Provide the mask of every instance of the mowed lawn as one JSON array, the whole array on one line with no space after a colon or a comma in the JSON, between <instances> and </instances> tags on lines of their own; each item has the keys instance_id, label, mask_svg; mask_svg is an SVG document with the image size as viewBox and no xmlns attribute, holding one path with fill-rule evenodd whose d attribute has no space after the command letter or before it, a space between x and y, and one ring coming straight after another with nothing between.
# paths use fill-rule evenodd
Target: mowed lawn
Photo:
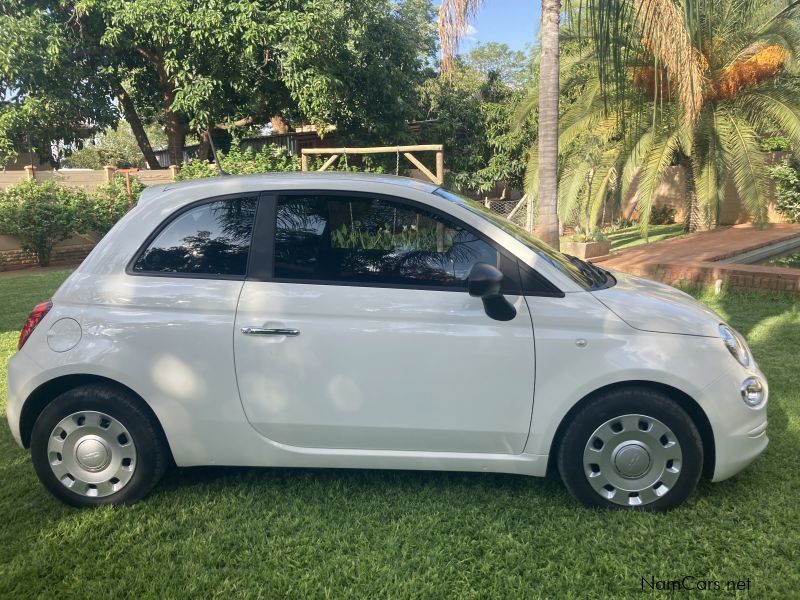
<instances>
[{"instance_id":1,"label":"mowed lawn","mask_svg":"<svg viewBox=\"0 0 800 600\"><path fill-rule=\"evenodd\" d=\"M700 296L746 335L771 384L769 448L747 471L719 485L704 482L684 506L668 514L636 514L580 508L556 480L487 474L224 468L180 470L170 473L150 497L134 506L81 510L66 507L46 493L35 478L28 453L16 447L4 422L0 433L0 598L481 598L562 598L643 597L642 578L731 581L749 581L750 593L740 591L736 597L796 598L800 587L800 471L797 467L800 438L800 305L797 297L725 294ZM0 386L5 404L5 364L16 348L18 330L33 303L48 297L67 273L0 277ZM691 597L722 597L720 592L694 592Z\"/></svg>"}]
</instances>

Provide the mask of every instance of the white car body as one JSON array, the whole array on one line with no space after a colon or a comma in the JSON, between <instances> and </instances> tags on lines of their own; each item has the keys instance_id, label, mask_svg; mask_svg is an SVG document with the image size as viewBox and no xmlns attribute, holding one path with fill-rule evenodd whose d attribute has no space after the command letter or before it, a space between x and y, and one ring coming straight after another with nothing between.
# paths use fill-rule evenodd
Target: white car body
<instances>
[{"instance_id":1,"label":"white car body","mask_svg":"<svg viewBox=\"0 0 800 600\"><path fill-rule=\"evenodd\" d=\"M545 475L559 428L569 421L571 411L600 389L643 382L675 397L695 420L706 450L705 474L718 482L739 472L766 448L766 381L753 360L747 368L732 358L719 336L720 317L675 288L616 273L617 285L589 292L530 247L461 204L432 193L436 187L397 177L331 174L273 174L169 184L145 190L139 205L118 222L52 297L53 306L9 364L7 419L19 445L29 446L33 418L44 403L42 390L59 390L83 378L113 381L135 392L157 417L177 466L218 465L453 470ZM127 267L147 237L176 211L203 199L248 192L356 191L408 200L427 206L479 231L563 292L560 296L506 295L518 314L507 322L487 317L480 299L464 293L350 285L329 285L238 279L132 274ZM754 408L742 401L741 384L749 376L764 382L764 401ZM242 327L297 328L301 335L264 338L241 335Z\"/></svg>"}]
</instances>

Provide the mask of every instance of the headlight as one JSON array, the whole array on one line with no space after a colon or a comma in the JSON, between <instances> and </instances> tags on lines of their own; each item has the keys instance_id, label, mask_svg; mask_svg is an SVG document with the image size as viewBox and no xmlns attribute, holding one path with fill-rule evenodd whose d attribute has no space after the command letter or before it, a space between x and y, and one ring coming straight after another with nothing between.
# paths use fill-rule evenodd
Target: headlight
<instances>
[{"instance_id":1,"label":"headlight","mask_svg":"<svg viewBox=\"0 0 800 600\"><path fill-rule=\"evenodd\" d=\"M736 331L724 324L719 324L719 332L721 337L731 355L744 367L749 367L751 363L751 356L746 343Z\"/></svg>"},{"instance_id":2,"label":"headlight","mask_svg":"<svg viewBox=\"0 0 800 600\"><path fill-rule=\"evenodd\" d=\"M749 377L741 384L741 392L742 398L747 405L753 407L759 406L764 401L764 388L761 380L757 377Z\"/></svg>"}]
</instances>

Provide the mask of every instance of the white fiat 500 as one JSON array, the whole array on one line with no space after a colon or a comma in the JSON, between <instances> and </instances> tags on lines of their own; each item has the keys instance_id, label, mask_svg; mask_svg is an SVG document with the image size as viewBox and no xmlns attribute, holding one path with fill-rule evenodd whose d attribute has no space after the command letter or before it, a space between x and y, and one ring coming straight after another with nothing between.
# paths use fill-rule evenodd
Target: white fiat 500
<instances>
[{"instance_id":1,"label":"white fiat 500","mask_svg":"<svg viewBox=\"0 0 800 600\"><path fill-rule=\"evenodd\" d=\"M20 336L19 351L9 363L7 418L17 443L31 450L33 465L44 486L64 502L82 506L136 501L153 489L169 464L482 471L544 476L552 467L579 501L592 506L660 510L676 506L690 494L702 475L719 482L739 472L767 447L767 385L742 336L686 294L670 287L606 270L556 252L476 203L432 185L401 177L319 173L228 177L151 187L50 299L34 307Z\"/></svg>"}]
</instances>

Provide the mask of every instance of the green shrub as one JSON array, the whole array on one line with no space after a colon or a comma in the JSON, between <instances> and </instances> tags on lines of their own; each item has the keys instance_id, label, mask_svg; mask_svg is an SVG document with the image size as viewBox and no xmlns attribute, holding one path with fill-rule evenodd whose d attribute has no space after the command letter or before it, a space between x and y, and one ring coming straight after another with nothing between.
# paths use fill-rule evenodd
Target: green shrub
<instances>
[{"instance_id":1,"label":"green shrub","mask_svg":"<svg viewBox=\"0 0 800 600\"><path fill-rule=\"evenodd\" d=\"M129 199L125 176L117 174L112 182L99 187L86 199L81 211L82 231L93 231L104 234L138 202L139 195L144 188L140 181L133 176L130 176L131 194Z\"/></svg>"},{"instance_id":2,"label":"green shrub","mask_svg":"<svg viewBox=\"0 0 800 600\"><path fill-rule=\"evenodd\" d=\"M36 182L24 182L10 188L0 195L0 233L20 237L23 250L35 253L40 266L47 266L50 261L54 244L68 238L75 233L85 230L79 214L79 208L84 207L88 201L84 190L74 190L61 186L56 182L51 180L40 183Z\"/></svg>"},{"instance_id":3,"label":"green shrub","mask_svg":"<svg viewBox=\"0 0 800 600\"><path fill-rule=\"evenodd\" d=\"M770 175L776 180L776 208L781 214L785 215L790 222L795 223L800 223L800 165L796 162L784 162L784 163L773 167L769 169Z\"/></svg>"},{"instance_id":4,"label":"green shrub","mask_svg":"<svg viewBox=\"0 0 800 600\"><path fill-rule=\"evenodd\" d=\"M600 227L593 227L590 229L586 229L576 225L572 238L573 241L584 243L600 241L604 241L606 238Z\"/></svg>"},{"instance_id":5,"label":"green shrub","mask_svg":"<svg viewBox=\"0 0 800 600\"><path fill-rule=\"evenodd\" d=\"M218 152L222 169L229 174L250 174L255 173L296 171L300 170L300 163L298 157L289 155L287 151L273 144L263 147L258 153L251 148L241 150L238 141L234 138L229 153ZM196 160L182 166L177 178L181 180L195 179L215 176L217 173L215 168L211 168L206 161Z\"/></svg>"},{"instance_id":6,"label":"green shrub","mask_svg":"<svg viewBox=\"0 0 800 600\"><path fill-rule=\"evenodd\" d=\"M786 151L791 149L791 143L788 138L781 136L774 136L763 139L760 145L762 150L767 152L778 151Z\"/></svg>"},{"instance_id":7,"label":"green shrub","mask_svg":"<svg viewBox=\"0 0 800 600\"><path fill-rule=\"evenodd\" d=\"M664 205L666 206L656 206L651 209L650 218L650 224L654 225L675 224L675 209L672 207Z\"/></svg>"},{"instance_id":8,"label":"green shrub","mask_svg":"<svg viewBox=\"0 0 800 600\"><path fill-rule=\"evenodd\" d=\"M394 174L397 170L399 175L408 176L408 170L404 157L400 162L398 169L396 163L396 158L390 154L380 154L376 155L351 155L346 159L342 156L326 169L327 171L348 172L363 172L384 174L389 173ZM330 157L330 155L317 155L315 156L310 156L308 160L309 171L317 171ZM391 163L396 166L387 167Z\"/></svg>"}]
</instances>

